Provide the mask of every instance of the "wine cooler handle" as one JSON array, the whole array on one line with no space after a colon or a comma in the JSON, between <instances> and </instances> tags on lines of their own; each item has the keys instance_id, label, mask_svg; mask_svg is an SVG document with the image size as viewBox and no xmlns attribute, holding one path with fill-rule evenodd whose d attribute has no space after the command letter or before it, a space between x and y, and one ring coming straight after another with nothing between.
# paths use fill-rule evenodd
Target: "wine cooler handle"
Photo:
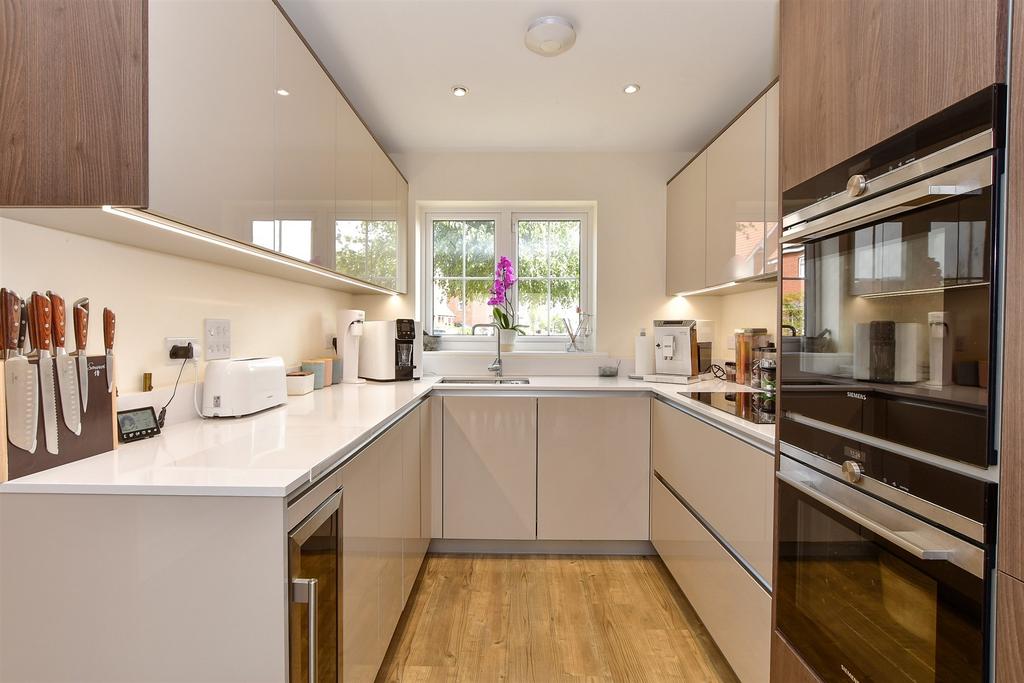
<instances>
[{"instance_id":1,"label":"wine cooler handle","mask_svg":"<svg viewBox=\"0 0 1024 683\"><path fill-rule=\"evenodd\" d=\"M308 656L309 662L309 683L317 683L317 579L309 579L297 578L292 580L292 602L308 604L308 610L309 652Z\"/></svg>"}]
</instances>

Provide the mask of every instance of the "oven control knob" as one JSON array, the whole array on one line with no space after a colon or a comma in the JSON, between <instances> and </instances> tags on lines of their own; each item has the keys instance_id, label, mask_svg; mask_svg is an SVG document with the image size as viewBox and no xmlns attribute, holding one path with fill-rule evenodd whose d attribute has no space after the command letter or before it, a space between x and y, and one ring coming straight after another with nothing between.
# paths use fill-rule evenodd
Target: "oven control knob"
<instances>
[{"instance_id":1,"label":"oven control knob","mask_svg":"<svg viewBox=\"0 0 1024 683\"><path fill-rule=\"evenodd\" d=\"M844 478L851 483L859 482L863 477L864 470L862 464L853 460L845 460L842 465L842 470Z\"/></svg>"},{"instance_id":2,"label":"oven control knob","mask_svg":"<svg viewBox=\"0 0 1024 683\"><path fill-rule=\"evenodd\" d=\"M864 175L860 174L855 174L849 178L847 185L847 192L850 197L856 197L861 195L867 190L867 181Z\"/></svg>"}]
</instances>

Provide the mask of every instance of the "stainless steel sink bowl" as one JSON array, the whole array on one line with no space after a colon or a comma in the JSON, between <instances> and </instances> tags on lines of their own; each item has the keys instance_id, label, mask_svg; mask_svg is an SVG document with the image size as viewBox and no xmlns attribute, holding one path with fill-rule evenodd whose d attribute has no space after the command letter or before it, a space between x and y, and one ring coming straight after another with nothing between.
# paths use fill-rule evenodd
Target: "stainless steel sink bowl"
<instances>
[{"instance_id":1,"label":"stainless steel sink bowl","mask_svg":"<svg viewBox=\"0 0 1024 683\"><path fill-rule=\"evenodd\" d=\"M448 377L440 379L439 384L485 385L528 385L531 381L527 378L486 378L474 377L470 378Z\"/></svg>"}]
</instances>

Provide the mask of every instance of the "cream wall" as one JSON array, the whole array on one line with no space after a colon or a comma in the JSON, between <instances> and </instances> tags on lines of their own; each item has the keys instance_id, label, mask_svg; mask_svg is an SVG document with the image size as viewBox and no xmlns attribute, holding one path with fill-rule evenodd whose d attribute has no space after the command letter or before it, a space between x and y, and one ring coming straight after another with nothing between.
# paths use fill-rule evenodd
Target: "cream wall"
<instances>
[{"instance_id":1,"label":"cream wall","mask_svg":"<svg viewBox=\"0 0 1024 683\"><path fill-rule=\"evenodd\" d=\"M410 245L418 244L416 222L422 211L416 210L416 202L452 201L523 202L596 202L597 319L598 349L616 356L633 357L633 339L641 327L650 327L652 319L686 317L716 319L720 305L713 297L681 299L664 295L665 256L666 181L690 155L644 153L510 152L414 152L396 155L396 162L410 182ZM402 316L420 317L416 290L419 286L418 265L422 261L418 246L416 257L409 260L409 295L385 299L362 296L353 297L354 306L366 308L368 319Z\"/></svg>"},{"instance_id":2,"label":"cream wall","mask_svg":"<svg viewBox=\"0 0 1024 683\"><path fill-rule=\"evenodd\" d=\"M232 356L281 355L290 366L305 357L327 355L326 334L334 334L336 309L351 307L351 295L208 263L163 254L0 218L0 283L26 297L34 290L42 292L52 288L70 303L81 296L90 297L91 315L88 344L90 353L102 353L101 312L106 305L117 314L116 351L119 386L123 392L140 392L142 372L153 372L156 387L172 384L179 369L164 358L164 336L202 337L203 318L229 318L232 324ZM192 381L188 370L182 381Z\"/></svg>"}]
</instances>

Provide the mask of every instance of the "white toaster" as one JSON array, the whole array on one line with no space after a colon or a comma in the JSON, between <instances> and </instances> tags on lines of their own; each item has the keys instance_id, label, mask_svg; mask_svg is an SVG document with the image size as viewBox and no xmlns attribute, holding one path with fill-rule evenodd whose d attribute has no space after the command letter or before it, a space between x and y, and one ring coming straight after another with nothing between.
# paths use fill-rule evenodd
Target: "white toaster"
<instances>
[{"instance_id":1,"label":"white toaster","mask_svg":"<svg viewBox=\"0 0 1024 683\"><path fill-rule=\"evenodd\" d=\"M203 391L202 413L204 417L240 417L280 405L287 401L286 370L282 357L254 358L215 360L207 362Z\"/></svg>"}]
</instances>

